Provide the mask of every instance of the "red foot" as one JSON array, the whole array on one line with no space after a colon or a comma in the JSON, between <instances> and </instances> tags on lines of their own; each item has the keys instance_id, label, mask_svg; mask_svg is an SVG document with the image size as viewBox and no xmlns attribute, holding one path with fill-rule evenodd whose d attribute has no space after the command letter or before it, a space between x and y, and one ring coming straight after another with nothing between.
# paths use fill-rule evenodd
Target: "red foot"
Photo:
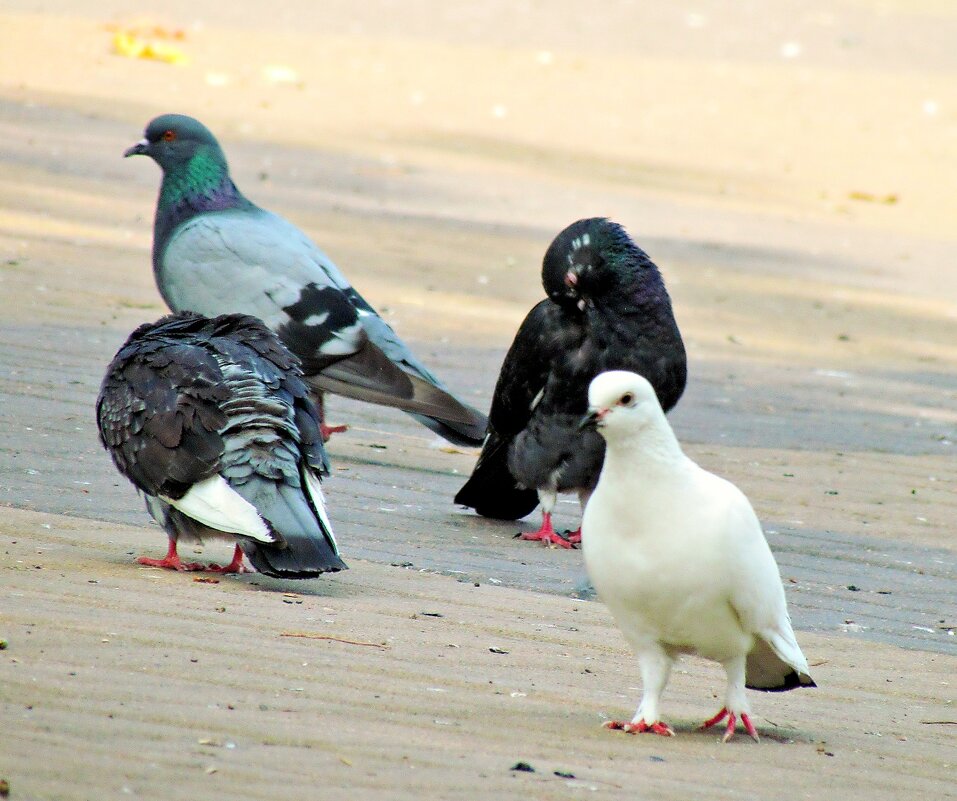
<instances>
[{"instance_id":1,"label":"red foot","mask_svg":"<svg viewBox=\"0 0 957 801\"><path fill-rule=\"evenodd\" d=\"M136 562L143 565L179 571L202 571L206 569L205 566L199 563L186 563L182 562L177 552L177 548L176 541L171 539L166 556L162 559L154 559L146 557L140 557L136 559Z\"/></svg>"},{"instance_id":2,"label":"red foot","mask_svg":"<svg viewBox=\"0 0 957 801\"><path fill-rule=\"evenodd\" d=\"M734 736L735 732L737 717L724 706L716 715L702 724L699 729L703 730L711 727L719 723L727 717L728 720L722 742L727 742ZM741 713L741 721L749 735L758 743L759 737L755 727L746 713Z\"/></svg>"},{"instance_id":3,"label":"red foot","mask_svg":"<svg viewBox=\"0 0 957 801\"><path fill-rule=\"evenodd\" d=\"M233 559L228 565L220 566L213 564L206 567L207 571L223 574L238 574L255 572L248 568L243 564L244 554L239 545L236 544Z\"/></svg>"},{"instance_id":4,"label":"red foot","mask_svg":"<svg viewBox=\"0 0 957 801\"><path fill-rule=\"evenodd\" d=\"M620 730L632 734L649 732L662 736L676 736L671 727L660 721L648 724L643 720L641 720L636 723L632 722L616 721L608 721L603 724L603 727L613 730Z\"/></svg>"},{"instance_id":5,"label":"red foot","mask_svg":"<svg viewBox=\"0 0 957 801\"><path fill-rule=\"evenodd\" d=\"M243 566L243 552L237 544L232 561L227 566L221 566L214 564L205 565L201 563L190 563L182 562L177 552L177 547L175 541L171 540L167 554L163 559L154 559L146 557L140 557L136 559L137 564L165 569L187 572L210 572L224 574L254 572Z\"/></svg>"},{"instance_id":6,"label":"red foot","mask_svg":"<svg viewBox=\"0 0 957 801\"><path fill-rule=\"evenodd\" d=\"M534 541L540 541L544 544L569 549L573 548L572 543L567 540L556 533L552 525L551 518L551 514L547 512L543 512L543 520L541 528L535 532L528 532L520 534L520 539Z\"/></svg>"},{"instance_id":7,"label":"red foot","mask_svg":"<svg viewBox=\"0 0 957 801\"><path fill-rule=\"evenodd\" d=\"M574 544L578 544L582 542L581 525L579 528L574 531L570 531L566 533L567 541Z\"/></svg>"},{"instance_id":8,"label":"red foot","mask_svg":"<svg viewBox=\"0 0 957 801\"><path fill-rule=\"evenodd\" d=\"M343 433L348 430L348 425L328 426L323 423L320 426L321 435L324 443L329 441L333 433Z\"/></svg>"}]
</instances>

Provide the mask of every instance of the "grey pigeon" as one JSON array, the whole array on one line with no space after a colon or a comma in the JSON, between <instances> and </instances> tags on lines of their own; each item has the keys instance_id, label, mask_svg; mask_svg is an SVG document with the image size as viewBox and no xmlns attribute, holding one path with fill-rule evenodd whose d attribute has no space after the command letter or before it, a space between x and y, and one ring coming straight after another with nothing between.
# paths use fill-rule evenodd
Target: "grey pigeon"
<instances>
[{"instance_id":1,"label":"grey pigeon","mask_svg":"<svg viewBox=\"0 0 957 801\"><path fill-rule=\"evenodd\" d=\"M602 217L578 220L560 233L549 246L543 261L542 280L547 297L532 308L521 325L504 360L494 392L489 421L489 433L471 476L455 497L455 503L474 508L482 516L517 520L542 503L544 519L540 530L521 537L566 547L581 539L578 531L564 538L554 530L550 517L559 492L577 491L583 507L599 476L605 444L595 431L579 431L578 422L586 410L588 384L594 376L608 369L629 369L649 378L666 410L676 405L686 384L686 354L664 283L657 267L621 226Z\"/></svg>"},{"instance_id":2,"label":"grey pigeon","mask_svg":"<svg viewBox=\"0 0 957 801\"><path fill-rule=\"evenodd\" d=\"M96 408L100 439L120 472L144 494L148 511L169 535L169 551L163 560L140 558L139 563L173 569L243 572L243 555L262 573L283 578L304 578L345 569L327 516L319 477L329 469L320 431L320 420L297 360L259 320L245 315L224 315L213 319L183 312L137 328L112 360L102 384ZM236 544L233 562L223 567L181 562L176 543L181 539L226 538Z\"/></svg>"},{"instance_id":3,"label":"grey pigeon","mask_svg":"<svg viewBox=\"0 0 957 801\"><path fill-rule=\"evenodd\" d=\"M728 678L723 708L701 726L706 729L728 718L723 740L731 739L738 719L753 738L758 740L744 688L779 691L815 686L791 625L779 571L752 506L737 486L701 468L683 453L651 385L639 374L612 370L593 379L588 394L589 412L582 425L600 433L608 443L600 478L584 512L582 548L588 573L597 591L638 656L643 686L641 703L631 722L610 721L606 726L632 733L649 731L670 737L674 731L659 718L659 702L676 657L690 652L721 663Z\"/></svg>"},{"instance_id":4,"label":"grey pigeon","mask_svg":"<svg viewBox=\"0 0 957 801\"><path fill-rule=\"evenodd\" d=\"M350 284L327 255L290 222L251 203L232 182L224 153L212 133L200 122L188 116L169 114L151 120L143 139L125 151L125 156L146 155L154 159L163 171L154 224L153 261L155 280L164 299L173 311L189 310L208 315L237 312L255 315L277 332L286 346L301 359L307 382L321 399L324 391L404 410L443 437L457 444L476 445L482 442L487 422L483 414L455 399Z\"/></svg>"}]
</instances>

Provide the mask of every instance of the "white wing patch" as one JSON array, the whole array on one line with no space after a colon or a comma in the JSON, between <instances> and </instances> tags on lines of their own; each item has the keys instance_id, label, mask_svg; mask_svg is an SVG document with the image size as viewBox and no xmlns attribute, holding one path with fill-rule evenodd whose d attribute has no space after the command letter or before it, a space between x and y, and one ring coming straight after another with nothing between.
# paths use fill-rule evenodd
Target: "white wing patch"
<instances>
[{"instance_id":1,"label":"white wing patch","mask_svg":"<svg viewBox=\"0 0 957 801\"><path fill-rule=\"evenodd\" d=\"M322 326L330 316L330 312L326 311L311 315L302 321L302 324L309 326Z\"/></svg>"},{"instance_id":2,"label":"white wing patch","mask_svg":"<svg viewBox=\"0 0 957 801\"><path fill-rule=\"evenodd\" d=\"M207 526L225 532L250 537L264 543L273 543L278 540L260 516L255 507L235 492L221 476L216 475L193 485L189 491L180 499L172 499L160 495L161 499L188 516Z\"/></svg>"},{"instance_id":3,"label":"white wing patch","mask_svg":"<svg viewBox=\"0 0 957 801\"><path fill-rule=\"evenodd\" d=\"M320 346L319 351L327 355L350 355L356 352L363 339L362 335L363 329L360 321L353 324L353 325L330 332L331 338Z\"/></svg>"}]
</instances>

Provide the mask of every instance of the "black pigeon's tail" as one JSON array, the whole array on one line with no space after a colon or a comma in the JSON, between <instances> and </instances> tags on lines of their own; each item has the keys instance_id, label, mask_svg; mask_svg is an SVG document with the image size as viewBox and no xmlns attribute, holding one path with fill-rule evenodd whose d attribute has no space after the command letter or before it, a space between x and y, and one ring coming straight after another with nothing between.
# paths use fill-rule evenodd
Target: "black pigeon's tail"
<instances>
[{"instance_id":1,"label":"black pigeon's tail","mask_svg":"<svg viewBox=\"0 0 957 801\"><path fill-rule=\"evenodd\" d=\"M454 503L474 508L477 513L486 517L507 520L519 519L533 511L539 502L537 490L520 488L510 473L507 462L508 444L497 437L496 433L490 432L482 452L470 478L455 496Z\"/></svg>"},{"instance_id":2,"label":"black pigeon's tail","mask_svg":"<svg viewBox=\"0 0 957 801\"><path fill-rule=\"evenodd\" d=\"M270 481L257 476L234 488L256 507L261 516L282 539L276 544L267 544L248 538L238 538L238 543L249 560L260 573L280 578L302 579L314 577L325 572L335 572L347 569L347 565L341 560L318 488L318 480L303 473L303 487L294 487L287 483Z\"/></svg>"}]
</instances>

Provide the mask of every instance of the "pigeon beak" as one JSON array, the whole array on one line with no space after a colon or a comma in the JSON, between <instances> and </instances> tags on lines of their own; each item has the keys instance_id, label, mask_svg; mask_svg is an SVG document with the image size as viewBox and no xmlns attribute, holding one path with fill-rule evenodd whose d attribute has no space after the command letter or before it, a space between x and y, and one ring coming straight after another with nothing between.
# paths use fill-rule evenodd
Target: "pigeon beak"
<instances>
[{"instance_id":1,"label":"pigeon beak","mask_svg":"<svg viewBox=\"0 0 957 801\"><path fill-rule=\"evenodd\" d=\"M578 426L579 431L598 429L599 425L607 413L608 409L593 409L581 419Z\"/></svg>"},{"instance_id":2,"label":"pigeon beak","mask_svg":"<svg viewBox=\"0 0 957 801\"><path fill-rule=\"evenodd\" d=\"M149 142L144 138L139 141L123 152L124 158L136 155L148 155Z\"/></svg>"},{"instance_id":3,"label":"pigeon beak","mask_svg":"<svg viewBox=\"0 0 957 801\"><path fill-rule=\"evenodd\" d=\"M570 269L566 274L564 278L564 282L567 287L572 288L576 286L578 282L578 276L576 272Z\"/></svg>"}]
</instances>

